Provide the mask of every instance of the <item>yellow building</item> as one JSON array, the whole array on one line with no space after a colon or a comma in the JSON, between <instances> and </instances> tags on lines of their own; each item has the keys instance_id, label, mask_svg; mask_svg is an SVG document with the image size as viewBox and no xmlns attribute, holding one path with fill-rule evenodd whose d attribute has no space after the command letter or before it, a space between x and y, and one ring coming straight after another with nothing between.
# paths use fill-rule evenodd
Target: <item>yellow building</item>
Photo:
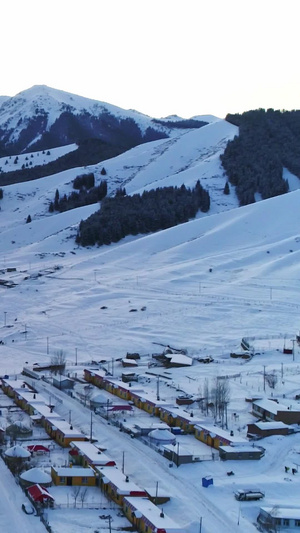
<instances>
[{"instance_id":1,"label":"yellow building","mask_svg":"<svg viewBox=\"0 0 300 533\"><path fill-rule=\"evenodd\" d=\"M185 533L185 530L180 527L159 508L146 498L140 497L133 498L131 497L126 497L123 501L123 510L125 515L134 526L138 532L143 533Z\"/></svg>"},{"instance_id":2,"label":"yellow building","mask_svg":"<svg viewBox=\"0 0 300 533\"><path fill-rule=\"evenodd\" d=\"M71 424L64 420L52 419L45 419L45 430L60 446L64 447L68 447L72 441L84 441L88 440L87 437L78 430Z\"/></svg>"},{"instance_id":3,"label":"yellow building","mask_svg":"<svg viewBox=\"0 0 300 533\"><path fill-rule=\"evenodd\" d=\"M51 476L54 484L60 486L80 486L89 487L96 486L96 475L93 469L89 467L85 468L81 467L55 467L51 466Z\"/></svg>"},{"instance_id":4,"label":"yellow building","mask_svg":"<svg viewBox=\"0 0 300 533\"><path fill-rule=\"evenodd\" d=\"M246 445L249 441L240 437L236 437L231 433L216 426L211 425L197 424L195 427L195 437L202 442L213 448L217 449L221 446L239 445Z\"/></svg>"},{"instance_id":5,"label":"yellow building","mask_svg":"<svg viewBox=\"0 0 300 533\"><path fill-rule=\"evenodd\" d=\"M146 492L129 479L130 478L123 473L116 467L106 467L100 468L96 467L95 469L99 476L99 483L100 487L105 494L116 503L121 506L124 498L124 497L128 496L141 497L146 496Z\"/></svg>"}]
</instances>

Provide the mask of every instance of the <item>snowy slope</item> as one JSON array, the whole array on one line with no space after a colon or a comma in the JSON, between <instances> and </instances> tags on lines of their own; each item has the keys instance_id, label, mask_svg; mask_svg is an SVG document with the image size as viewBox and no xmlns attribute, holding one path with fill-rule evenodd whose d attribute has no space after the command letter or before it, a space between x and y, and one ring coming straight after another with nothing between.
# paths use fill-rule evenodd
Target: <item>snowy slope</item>
<instances>
[{"instance_id":1,"label":"snowy slope","mask_svg":"<svg viewBox=\"0 0 300 533\"><path fill-rule=\"evenodd\" d=\"M98 205L77 209L75 213L68 213L49 215L49 203L54 199L55 191L59 188L60 195L72 193L72 181L77 175L89 172L94 172L97 184L102 180L101 170L105 166L109 192L112 195L118 187L125 187L128 194L139 193L146 189L171 185L180 186L184 183L188 187L194 187L197 180L209 191L211 198L211 208L209 214L238 207L238 202L234 190L227 197L223 193L226 178L223 173L219 158L228 140L236 134L237 128L221 120L199 129L187 132L171 139L165 139L140 145L115 158L84 168L75 168L31 182L26 182L4 187L4 196L1 201L0 222L2 244L9 248L13 248L12 241L19 242L19 233L18 224L23 226L29 214L34 224L21 229L26 233L26 243L34 243L36 238L32 228L39 225L39 220L45 217L49 218L49 223L43 225L45 233L44 238L60 231L65 239L65 229L69 227L69 220L73 220L72 226L98 209ZM26 157L34 163L38 164L45 159L52 158L73 149L75 145L51 150L49 155L40 152L19 156L16 165L14 157L1 159L0 163L9 169L24 164Z\"/></svg>"},{"instance_id":2,"label":"snowy slope","mask_svg":"<svg viewBox=\"0 0 300 533\"><path fill-rule=\"evenodd\" d=\"M77 145L73 143L73 144L51 149L51 150L35 152L24 154L16 154L11 156L7 156L0 158L0 169L4 172L10 172L14 171L19 170L23 167L32 167L40 165L45 165L52 161L54 161L60 157L77 149ZM0 177L0 183L1 181L1 175Z\"/></svg>"}]
</instances>

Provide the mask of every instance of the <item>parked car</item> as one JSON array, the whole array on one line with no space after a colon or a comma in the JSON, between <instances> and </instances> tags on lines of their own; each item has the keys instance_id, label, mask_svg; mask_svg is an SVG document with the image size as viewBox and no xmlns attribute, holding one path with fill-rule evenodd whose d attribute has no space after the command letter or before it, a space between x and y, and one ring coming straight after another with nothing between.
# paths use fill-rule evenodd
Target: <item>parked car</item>
<instances>
[{"instance_id":1,"label":"parked car","mask_svg":"<svg viewBox=\"0 0 300 533\"><path fill-rule=\"evenodd\" d=\"M239 501L249 501L258 500L262 499L265 495L264 492L258 489L242 489L244 490L239 490L234 493L235 494L235 498Z\"/></svg>"}]
</instances>

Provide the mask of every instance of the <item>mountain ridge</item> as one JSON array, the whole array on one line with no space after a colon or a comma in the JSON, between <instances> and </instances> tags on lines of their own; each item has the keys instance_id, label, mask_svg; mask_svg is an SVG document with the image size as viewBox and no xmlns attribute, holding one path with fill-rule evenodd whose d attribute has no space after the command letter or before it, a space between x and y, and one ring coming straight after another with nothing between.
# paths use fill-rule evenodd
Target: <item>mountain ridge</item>
<instances>
[{"instance_id":1,"label":"mountain ridge","mask_svg":"<svg viewBox=\"0 0 300 533\"><path fill-rule=\"evenodd\" d=\"M134 110L125 110L114 105L84 97L42 85L37 85L19 93L13 97L2 97L2 105L0 99L0 155L10 155L38 149L47 149L94 137L115 144L123 145L128 148L144 142L170 136L173 128L177 125L173 117L167 127L148 116ZM199 127L201 122L198 117ZM179 121L184 122L185 118Z\"/></svg>"}]
</instances>

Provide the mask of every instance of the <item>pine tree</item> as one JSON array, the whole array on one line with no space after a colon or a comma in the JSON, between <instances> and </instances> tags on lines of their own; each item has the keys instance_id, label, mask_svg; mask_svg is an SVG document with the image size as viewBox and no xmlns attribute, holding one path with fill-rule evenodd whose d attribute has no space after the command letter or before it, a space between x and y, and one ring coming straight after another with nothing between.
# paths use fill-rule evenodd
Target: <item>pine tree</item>
<instances>
[{"instance_id":1,"label":"pine tree","mask_svg":"<svg viewBox=\"0 0 300 533\"><path fill-rule=\"evenodd\" d=\"M54 206L55 210L58 210L59 200L59 192L57 188L55 194Z\"/></svg>"},{"instance_id":2,"label":"pine tree","mask_svg":"<svg viewBox=\"0 0 300 533\"><path fill-rule=\"evenodd\" d=\"M223 192L225 195L229 195L230 194L230 190L228 180L225 184Z\"/></svg>"}]
</instances>

